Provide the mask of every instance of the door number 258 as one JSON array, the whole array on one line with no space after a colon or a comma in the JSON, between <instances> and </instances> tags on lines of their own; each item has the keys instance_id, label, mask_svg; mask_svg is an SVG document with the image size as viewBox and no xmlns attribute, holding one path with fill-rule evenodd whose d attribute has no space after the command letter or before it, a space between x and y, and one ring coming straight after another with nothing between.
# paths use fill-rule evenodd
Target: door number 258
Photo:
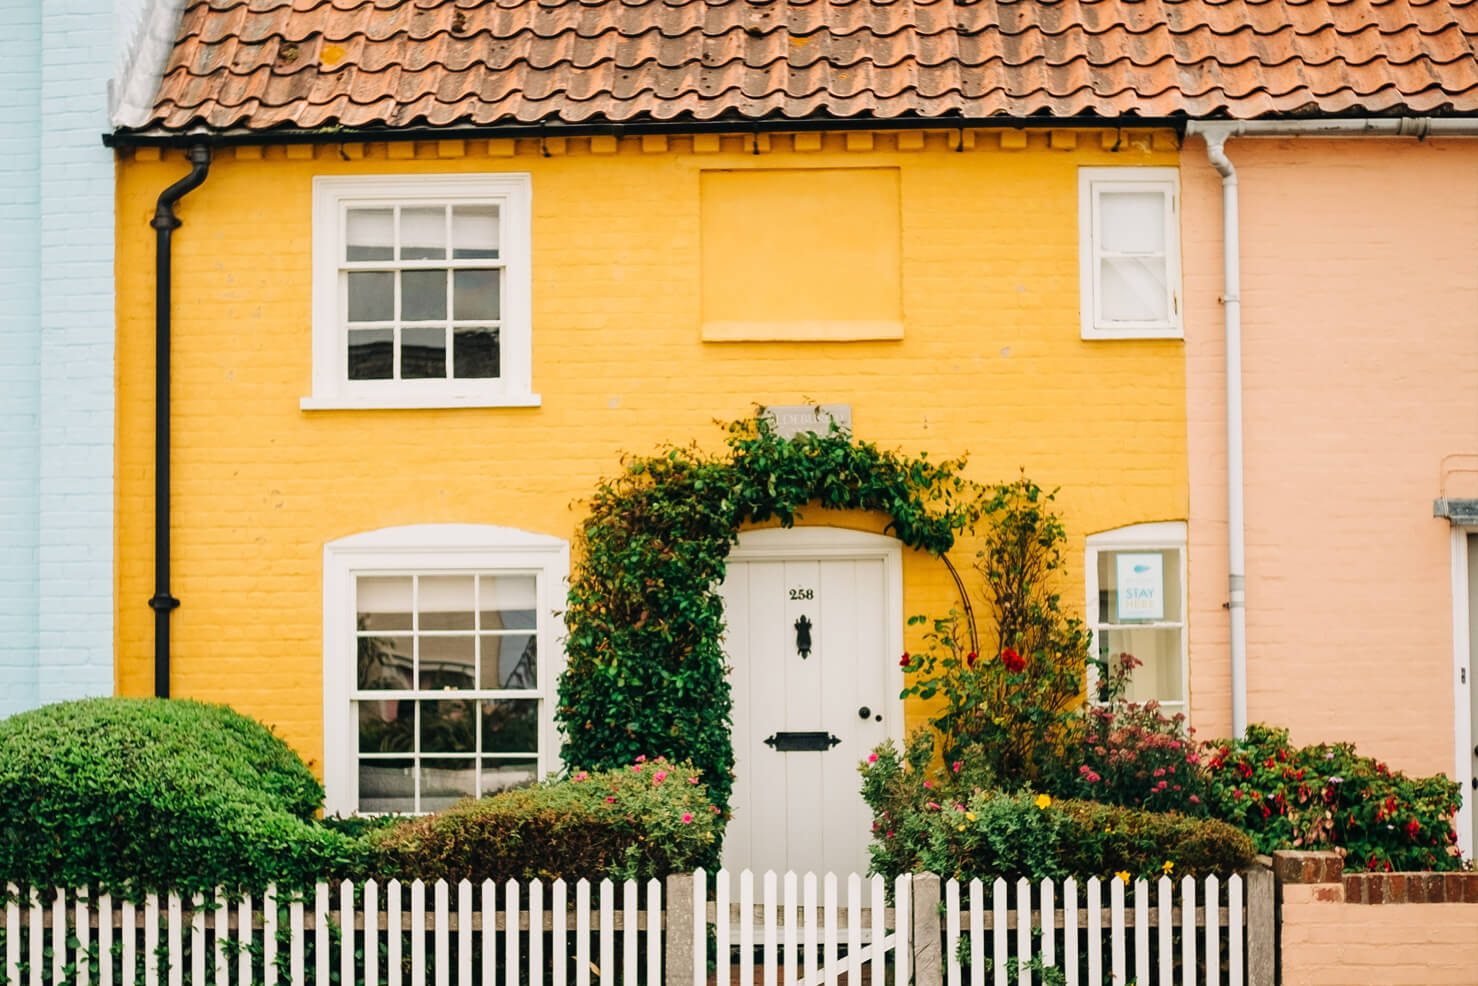
<instances>
[{"instance_id":1,"label":"door number 258","mask_svg":"<svg viewBox=\"0 0 1478 986\"><path fill-rule=\"evenodd\" d=\"M789 588L789 600L809 600L814 598L814 590L810 588Z\"/></svg>"}]
</instances>

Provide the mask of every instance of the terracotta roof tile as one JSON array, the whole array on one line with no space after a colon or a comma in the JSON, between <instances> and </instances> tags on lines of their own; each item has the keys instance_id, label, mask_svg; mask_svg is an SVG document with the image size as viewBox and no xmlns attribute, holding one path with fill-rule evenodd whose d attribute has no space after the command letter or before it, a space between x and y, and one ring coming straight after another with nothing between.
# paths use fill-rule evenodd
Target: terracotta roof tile
<instances>
[{"instance_id":1,"label":"terracotta roof tile","mask_svg":"<svg viewBox=\"0 0 1478 986\"><path fill-rule=\"evenodd\" d=\"M146 130L486 125L562 122L833 117L1255 117L1293 114L1478 113L1478 0L190 0Z\"/></svg>"}]
</instances>

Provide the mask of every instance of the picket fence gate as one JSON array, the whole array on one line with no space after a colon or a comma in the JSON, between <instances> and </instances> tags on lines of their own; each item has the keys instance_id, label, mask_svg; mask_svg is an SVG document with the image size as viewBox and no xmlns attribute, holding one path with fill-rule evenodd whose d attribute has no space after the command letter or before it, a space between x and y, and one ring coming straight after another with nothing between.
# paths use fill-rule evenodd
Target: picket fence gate
<instances>
[{"instance_id":1,"label":"picket fence gate","mask_svg":"<svg viewBox=\"0 0 1478 986\"><path fill-rule=\"evenodd\" d=\"M460 883L319 883L307 897L268 893L261 898L163 894L132 903L81 890L8 888L0 945L6 986L280 986L836 986L1029 986L1034 983L1097 986L1273 986L1272 873L1157 881L942 881L933 874L902 875L890 884L881 877L697 872L648 881Z\"/></svg>"}]
</instances>

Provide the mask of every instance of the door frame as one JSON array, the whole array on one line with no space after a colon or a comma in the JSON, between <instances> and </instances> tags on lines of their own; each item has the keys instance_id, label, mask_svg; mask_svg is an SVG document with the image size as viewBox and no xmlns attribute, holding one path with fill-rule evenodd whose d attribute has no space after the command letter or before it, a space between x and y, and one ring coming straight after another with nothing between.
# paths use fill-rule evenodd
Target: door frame
<instances>
[{"instance_id":1,"label":"door frame","mask_svg":"<svg viewBox=\"0 0 1478 986\"><path fill-rule=\"evenodd\" d=\"M1455 762L1455 778L1461 787L1461 804L1455 821L1458 837L1458 845L1467 860L1478 856L1478 845L1474 844L1474 814L1478 809L1478 791L1473 788L1472 747L1478 740L1472 733L1474 687L1472 680L1474 673L1470 643L1472 631L1471 622L1478 614L1470 612L1468 537L1478 533L1478 528L1454 524L1451 530L1451 565L1454 663L1453 667Z\"/></svg>"},{"instance_id":2,"label":"door frame","mask_svg":"<svg viewBox=\"0 0 1478 986\"><path fill-rule=\"evenodd\" d=\"M884 603L887 628L884 655L902 655L904 648L902 542L890 536L846 528L823 526L797 526L788 528L763 528L740 531L727 559L732 562L830 560L881 560L884 564ZM901 744L904 739L904 701L900 695L889 700L884 709L885 736Z\"/></svg>"}]
</instances>

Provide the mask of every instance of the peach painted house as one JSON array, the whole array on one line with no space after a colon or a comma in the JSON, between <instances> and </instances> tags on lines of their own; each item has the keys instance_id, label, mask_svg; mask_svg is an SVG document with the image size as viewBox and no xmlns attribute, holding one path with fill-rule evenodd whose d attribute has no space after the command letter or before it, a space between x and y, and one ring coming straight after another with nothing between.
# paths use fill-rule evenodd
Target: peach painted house
<instances>
[{"instance_id":1,"label":"peach painted house","mask_svg":"<svg viewBox=\"0 0 1478 986\"><path fill-rule=\"evenodd\" d=\"M1474 778L1478 773L1478 692L1472 668L1478 649L1478 403L1478 150L1473 121L1387 118L1280 126L1194 125L1182 153L1189 475L1188 584L1193 718L1201 734L1220 735L1234 727L1229 556L1227 392L1227 298L1237 296L1224 271L1224 185L1208 152L1219 149L1235 175L1240 246L1241 419L1244 461L1240 486L1245 520L1245 719L1289 726L1297 742L1348 740L1406 770L1457 777L1466 793L1458 834L1466 856L1475 849ZM1471 50L1460 74L1473 74Z\"/></svg>"}]
</instances>

